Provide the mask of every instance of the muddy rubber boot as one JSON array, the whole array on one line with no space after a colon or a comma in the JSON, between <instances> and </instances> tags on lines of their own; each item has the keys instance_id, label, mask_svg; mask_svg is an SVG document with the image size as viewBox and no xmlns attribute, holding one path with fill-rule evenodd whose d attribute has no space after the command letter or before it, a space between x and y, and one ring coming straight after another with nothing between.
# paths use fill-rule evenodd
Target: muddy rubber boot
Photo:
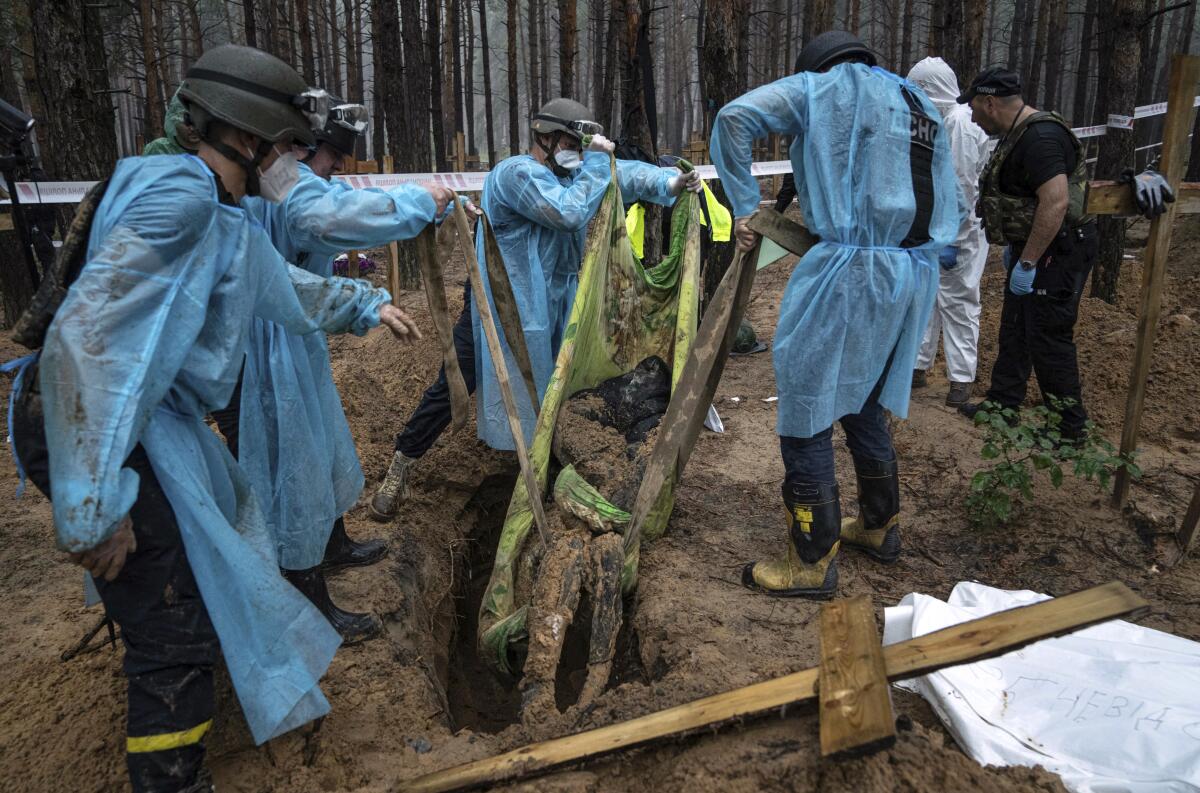
<instances>
[{"instance_id":1,"label":"muddy rubber boot","mask_svg":"<svg viewBox=\"0 0 1200 793\"><path fill-rule=\"evenodd\" d=\"M785 483L782 488L788 514L789 536L785 553L780 558L747 564L742 571L742 583L749 588L774 596L825 600L835 596L838 580L836 557L839 548L840 506L837 486L817 483Z\"/></svg>"},{"instance_id":2,"label":"muddy rubber boot","mask_svg":"<svg viewBox=\"0 0 1200 793\"><path fill-rule=\"evenodd\" d=\"M377 637L382 633L382 622L372 614L347 612L334 605L329 594L323 570L318 566L304 570L282 570L284 577L313 603L341 636L345 645L357 644Z\"/></svg>"},{"instance_id":3,"label":"muddy rubber boot","mask_svg":"<svg viewBox=\"0 0 1200 793\"><path fill-rule=\"evenodd\" d=\"M385 522L394 518L400 505L410 497L408 479L409 470L418 458L409 458L400 451L396 451L386 475L369 506L369 512L374 519Z\"/></svg>"},{"instance_id":4,"label":"muddy rubber boot","mask_svg":"<svg viewBox=\"0 0 1200 793\"><path fill-rule=\"evenodd\" d=\"M841 540L849 546L862 551L878 561L888 564L895 563L902 552L899 525L899 486L897 461L884 461L854 457L858 488L859 516L843 519L841 526Z\"/></svg>"},{"instance_id":5,"label":"muddy rubber boot","mask_svg":"<svg viewBox=\"0 0 1200 793\"><path fill-rule=\"evenodd\" d=\"M388 545L383 539L373 539L362 542L353 541L347 534L343 518L339 518L334 524L321 565L327 575L349 567L369 566L380 561L387 555Z\"/></svg>"}]
</instances>

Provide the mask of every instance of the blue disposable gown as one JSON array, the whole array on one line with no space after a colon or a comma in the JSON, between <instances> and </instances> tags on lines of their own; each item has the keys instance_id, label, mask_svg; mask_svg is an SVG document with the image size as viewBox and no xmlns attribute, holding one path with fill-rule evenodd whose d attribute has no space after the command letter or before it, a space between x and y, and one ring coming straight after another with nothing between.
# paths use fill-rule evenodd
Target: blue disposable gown
<instances>
[{"instance_id":1,"label":"blue disposable gown","mask_svg":"<svg viewBox=\"0 0 1200 793\"><path fill-rule=\"evenodd\" d=\"M48 330L39 369L58 543L66 551L87 550L110 536L136 499L139 477L122 464L136 444L141 443L174 510L189 561L210 616L253 737L260 743L328 712L329 705L317 684L341 640L316 608L280 576L275 549L254 493L224 444L204 422L206 414L228 403L242 364L253 315L261 316L299 333L321 330L363 333L377 322L388 293L345 279L322 279L285 264L260 226L241 209L219 204L214 177L198 157L182 155L120 160L93 221L85 265Z\"/></svg>"},{"instance_id":2,"label":"blue disposable gown","mask_svg":"<svg viewBox=\"0 0 1200 793\"><path fill-rule=\"evenodd\" d=\"M563 179L528 154L504 159L487 177L480 202L493 227L514 292L529 353L539 401L544 395L574 300L588 224L597 211L611 180L609 156L598 152L586 152L582 166ZM515 448L505 412L496 373L482 332L477 306L472 305L475 354L478 437L494 449L511 450ZM668 183L680 171L634 161L617 161L618 184L625 201L643 199L663 205L674 202ZM532 437L536 412L529 402L526 390L518 387L513 389L527 443ZM519 383L519 370L501 334L509 373ZM475 235L479 262L484 262L483 234ZM483 274L489 301L491 297L486 270Z\"/></svg>"},{"instance_id":3,"label":"blue disposable gown","mask_svg":"<svg viewBox=\"0 0 1200 793\"><path fill-rule=\"evenodd\" d=\"M269 320L254 318L249 337L239 417L239 462L260 500L277 547L281 566L287 569L308 569L321 563L332 523L356 502L365 483L349 426L332 375L325 333L296 334ZM326 181L302 163L299 181L282 203L272 203L259 198L245 198L242 204L249 214L260 221L277 250L287 260L325 279L332 276L332 259L344 250L381 246L394 240L413 238L434 218L436 206L426 189L406 184L385 192L377 189L355 190L344 184Z\"/></svg>"},{"instance_id":4,"label":"blue disposable gown","mask_svg":"<svg viewBox=\"0 0 1200 793\"><path fill-rule=\"evenodd\" d=\"M895 351L880 398L881 405L900 417L907 415L913 365L938 287L938 252L955 241L964 207L955 176L947 136L941 133L939 112L918 88L883 70L859 64L842 64L825 73L803 73L789 76L745 94L722 109L715 120L712 157L737 217L753 214L760 202L760 190L750 171L752 140L773 133L795 136L790 152L800 204L807 227L822 240L798 262L786 287L774 341L774 362L779 399L777 428L779 435L806 438L828 429L839 417L860 411ZM932 172L935 200L929 224L930 241L916 248L898 248L909 232L915 212L910 163L912 116L901 91L902 83L913 92L936 127Z\"/></svg>"}]
</instances>

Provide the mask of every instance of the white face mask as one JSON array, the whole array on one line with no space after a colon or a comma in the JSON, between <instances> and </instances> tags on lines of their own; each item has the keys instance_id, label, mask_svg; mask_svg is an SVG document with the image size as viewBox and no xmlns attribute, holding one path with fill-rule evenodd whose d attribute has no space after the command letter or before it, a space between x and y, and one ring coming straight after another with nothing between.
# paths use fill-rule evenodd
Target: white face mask
<instances>
[{"instance_id":1,"label":"white face mask","mask_svg":"<svg viewBox=\"0 0 1200 793\"><path fill-rule=\"evenodd\" d=\"M573 150L560 150L555 153L554 157L555 161L559 166L568 171L577 169L582 166L582 157L581 153Z\"/></svg>"},{"instance_id":2,"label":"white face mask","mask_svg":"<svg viewBox=\"0 0 1200 793\"><path fill-rule=\"evenodd\" d=\"M275 203L279 203L283 201L299 180L298 160L294 152L289 151L279 155L269 168L265 172L259 169L259 196L268 201Z\"/></svg>"}]
</instances>

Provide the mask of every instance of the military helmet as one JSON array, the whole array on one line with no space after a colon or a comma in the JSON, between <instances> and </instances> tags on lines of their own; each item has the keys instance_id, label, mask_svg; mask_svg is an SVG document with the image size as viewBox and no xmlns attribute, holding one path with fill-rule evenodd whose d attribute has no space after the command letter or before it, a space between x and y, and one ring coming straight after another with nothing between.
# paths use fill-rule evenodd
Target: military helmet
<instances>
[{"instance_id":1,"label":"military helmet","mask_svg":"<svg viewBox=\"0 0 1200 793\"><path fill-rule=\"evenodd\" d=\"M292 67L269 53L251 47L229 44L210 49L201 56L187 73L177 93L187 106L193 124L202 137L206 137L211 120L218 120L271 142L298 141L308 145L315 144L313 129L324 127L329 100L324 92L310 90L303 79Z\"/></svg>"},{"instance_id":2,"label":"military helmet","mask_svg":"<svg viewBox=\"0 0 1200 793\"><path fill-rule=\"evenodd\" d=\"M877 54L855 35L847 31L833 30L820 34L804 45L795 62L795 73L818 72L838 59L857 56L870 66L877 66L878 60Z\"/></svg>"},{"instance_id":3,"label":"military helmet","mask_svg":"<svg viewBox=\"0 0 1200 793\"><path fill-rule=\"evenodd\" d=\"M326 143L343 155L353 156L357 149L357 141L366 131L368 118L366 108L360 104L346 103L338 97L331 95L329 99L330 109L327 121L322 128L314 131L317 143Z\"/></svg>"},{"instance_id":4,"label":"military helmet","mask_svg":"<svg viewBox=\"0 0 1200 793\"><path fill-rule=\"evenodd\" d=\"M603 126L591 120L592 114L590 109L580 103L570 99L559 97L551 100L542 106L531 120L531 129L538 134L552 134L556 132L565 133L581 141L584 135L603 134Z\"/></svg>"}]
</instances>

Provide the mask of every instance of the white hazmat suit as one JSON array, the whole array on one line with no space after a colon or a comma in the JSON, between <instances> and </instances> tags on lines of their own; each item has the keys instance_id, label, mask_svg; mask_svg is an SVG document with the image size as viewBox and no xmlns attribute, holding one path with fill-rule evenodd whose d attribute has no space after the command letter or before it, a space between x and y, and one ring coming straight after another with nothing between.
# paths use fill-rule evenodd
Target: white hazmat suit
<instances>
[{"instance_id":1,"label":"white hazmat suit","mask_svg":"<svg viewBox=\"0 0 1200 793\"><path fill-rule=\"evenodd\" d=\"M940 280L935 306L917 357L916 369L928 370L936 357L939 335L943 338L948 380L953 383L973 383L976 376L980 312L980 282L989 249L979 218L974 213L980 174L987 161L992 145L986 133L972 121L970 107L955 102L960 92L955 74L943 58L929 57L915 64L907 78L923 90L941 113L950 141L952 163L969 209L961 224L955 244L941 257Z\"/></svg>"}]
</instances>

